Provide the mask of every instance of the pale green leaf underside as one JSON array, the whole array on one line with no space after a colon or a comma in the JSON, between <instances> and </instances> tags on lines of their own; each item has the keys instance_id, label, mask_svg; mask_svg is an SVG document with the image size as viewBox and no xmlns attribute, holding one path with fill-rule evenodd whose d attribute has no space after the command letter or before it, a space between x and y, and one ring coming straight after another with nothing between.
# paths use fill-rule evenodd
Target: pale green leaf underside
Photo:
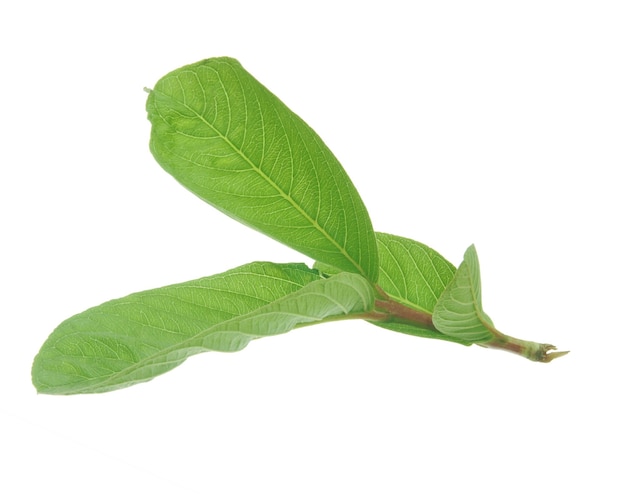
<instances>
[{"instance_id":1,"label":"pale green leaf underside","mask_svg":"<svg viewBox=\"0 0 626 494\"><path fill-rule=\"evenodd\" d=\"M97 306L64 321L50 336L42 347L33 364L33 382L40 393L55 394L93 393L113 390L151 379L179 365L189 356L209 350L228 352L242 350L252 339L283 333L300 326L360 315L372 309L374 302L374 292L369 282L358 274L344 273L330 279L321 279L318 273L301 264L277 264L260 262L243 266L215 276L138 293Z\"/></svg>"},{"instance_id":2,"label":"pale green leaf underside","mask_svg":"<svg viewBox=\"0 0 626 494\"><path fill-rule=\"evenodd\" d=\"M376 243L368 213L357 191L339 162L312 129L255 79L233 58L214 58L180 68L163 77L150 92L147 103L148 117L152 124L151 151L161 166L192 192L226 214L315 259L364 276L375 282L378 272Z\"/></svg>"},{"instance_id":3,"label":"pale green leaf underside","mask_svg":"<svg viewBox=\"0 0 626 494\"><path fill-rule=\"evenodd\" d=\"M471 343L485 342L493 339L495 330L492 322L482 309L480 270L476 251L473 245L466 250L463 261L459 267L452 281L446 288L435 306L433 316L433 322L436 328L444 334L456 337Z\"/></svg>"}]
</instances>

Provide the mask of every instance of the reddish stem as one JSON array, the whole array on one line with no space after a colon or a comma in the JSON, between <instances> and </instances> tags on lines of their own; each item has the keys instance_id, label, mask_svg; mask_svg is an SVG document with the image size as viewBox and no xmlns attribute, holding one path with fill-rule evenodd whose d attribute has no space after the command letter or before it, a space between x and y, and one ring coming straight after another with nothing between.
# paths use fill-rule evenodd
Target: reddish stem
<instances>
[{"instance_id":1,"label":"reddish stem","mask_svg":"<svg viewBox=\"0 0 626 494\"><path fill-rule=\"evenodd\" d=\"M388 314L388 321L407 323L422 328L436 330L432 320L432 315L406 306L400 303L390 299L381 300L379 298L375 303L376 308L385 312Z\"/></svg>"}]
</instances>

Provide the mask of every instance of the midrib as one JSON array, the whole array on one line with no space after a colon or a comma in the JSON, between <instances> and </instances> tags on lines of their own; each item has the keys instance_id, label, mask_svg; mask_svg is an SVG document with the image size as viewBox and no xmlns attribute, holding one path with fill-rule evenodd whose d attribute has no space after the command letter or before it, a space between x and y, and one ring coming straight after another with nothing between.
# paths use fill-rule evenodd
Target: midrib
<instances>
[{"instance_id":1,"label":"midrib","mask_svg":"<svg viewBox=\"0 0 626 494\"><path fill-rule=\"evenodd\" d=\"M366 274L362 267L356 262L343 246L338 243L325 229L321 227L317 220L313 218L288 194L275 182L238 147L224 134L194 109L188 106L184 103L180 103L191 112L203 123L214 132L239 156L265 181L284 199L297 210L300 215L302 216L334 246L338 249L341 253L358 271L358 273L367 278Z\"/></svg>"}]
</instances>

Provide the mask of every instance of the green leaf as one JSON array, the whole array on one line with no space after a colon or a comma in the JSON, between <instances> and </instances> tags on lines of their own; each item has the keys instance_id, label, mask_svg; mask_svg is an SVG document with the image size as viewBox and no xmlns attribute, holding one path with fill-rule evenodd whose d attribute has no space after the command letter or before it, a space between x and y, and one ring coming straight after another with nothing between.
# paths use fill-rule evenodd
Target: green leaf
<instances>
[{"instance_id":1,"label":"green leaf","mask_svg":"<svg viewBox=\"0 0 626 494\"><path fill-rule=\"evenodd\" d=\"M378 283L385 292L395 300L415 309L432 314L436 303L446 287L452 279L456 270L454 266L436 251L417 241L390 234L377 233L380 263L380 273Z\"/></svg>"},{"instance_id":2,"label":"green leaf","mask_svg":"<svg viewBox=\"0 0 626 494\"><path fill-rule=\"evenodd\" d=\"M399 236L384 233L376 232L376 236L379 254L379 276L378 285L395 300L417 310L432 314L435 304L447 285L453 278L456 268L435 250L417 241ZM333 275L342 271L338 268L316 261L314 268L327 275Z\"/></svg>"},{"instance_id":3,"label":"green leaf","mask_svg":"<svg viewBox=\"0 0 626 494\"><path fill-rule=\"evenodd\" d=\"M447 286L453 279L456 268L435 250L417 241L399 236L377 232L380 269L378 284L392 299L412 309L430 314L433 313L437 301ZM373 323L384 328L416 336L446 340L466 344L466 342L452 335L447 335L430 328L421 328L415 325L396 322L378 322Z\"/></svg>"},{"instance_id":4,"label":"green leaf","mask_svg":"<svg viewBox=\"0 0 626 494\"><path fill-rule=\"evenodd\" d=\"M492 321L483 310L481 296L481 284L479 262L475 248L472 244L464 253L464 260L459 267L452 281L446 288L435 306L433 316L433 323L438 330L445 334L459 338L469 343L488 342L497 334Z\"/></svg>"},{"instance_id":5,"label":"green leaf","mask_svg":"<svg viewBox=\"0 0 626 494\"><path fill-rule=\"evenodd\" d=\"M255 79L233 58L214 58L180 68L163 77L150 92L147 103L148 117L152 124L150 147L155 159L184 186L207 202L228 215L313 258L375 281L378 275L376 242L368 213L357 191L339 162L312 129Z\"/></svg>"},{"instance_id":6,"label":"green leaf","mask_svg":"<svg viewBox=\"0 0 626 494\"><path fill-rule=\"evenodd\" d=\"M64 321L50 336L35 359L32 371L33 383L39 392L53 394L95 393L114 390L151 379L179 365L189 356L209 350L232 352L243 349L252 339L284 333L296 327L337 319L356 317L373 309L375 295L371 284L360 275L344 273L329 279L321 279L317 272L299 264L252 263L215 276L138 293L97 306Z\"/></svg>"},{"instance_id":7,"label":"green leaf","mask_svg":"<svg viewBox=\"0 0 626 494\"><path fill-rule=\"evenodd\" d=\"M456 268L436 251L417 241L394 235L376 232L379 254L379 267L380 271L378 285L391 299L409 308L428 314L432 314L437 301L447 285L453 278ZM461 339L441 333L433 327L420 326L417 322L407 323L395 321L368 321L380 327L414 336L445 340L467 345L468 343ZM334 275L342 271L334 267L318 262L313 266L325 275Z\"/></svg>"}]
</instances>

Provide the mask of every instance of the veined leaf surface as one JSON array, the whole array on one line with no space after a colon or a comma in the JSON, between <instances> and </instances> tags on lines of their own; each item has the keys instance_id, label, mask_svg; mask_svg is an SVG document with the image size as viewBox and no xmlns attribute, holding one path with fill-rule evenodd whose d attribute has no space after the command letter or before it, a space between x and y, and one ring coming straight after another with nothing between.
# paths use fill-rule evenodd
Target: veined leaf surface
<instances>
[{"instance_id":1,"label":"veined leaf surface","mask_svg":"<svg viewBox=\"0 0 626 494\"><path fill-rule=\"evenodd\" d=\"M109 391L149 380L179 365L189 356L210 350L229 352L241 350L253 339L284 333L296 327L359 315L372 310L375 297L371 284L360 275L344 273L329 279L321 279L318 273L301 264L277 264L260 262L243 266L215 276L138 293L97 306L64 321L50 336L35 359L32 372L34 383L39 392L51 394L91 393Z\"/></svg>"},{"instance_id":2,"label":"veined leaf surface","mask_svg":"<svg viewBox=\"0 0 626 494\"><path fill-rule=\"evenodd\" d=\"M382 233L377 233L380 262L380 272L378 284L394 299L412 308L432 314L436 303L445 288L453 278L456 268L436 251L417 241L394 235Z\"/></svg>"},{"instance_id":3,"label":"veined leaf surface","mask_svg":"<svg viewBox=\"0 0 626 494\"><path fill-rule=\"evenodd\" d=\"M276 97L248 73L236 60L228 58L213 58L180 68L163 77L150 92L147 103L148 117L152 124L150 147L155 159L183 185L204 200L228 215L315 259L364 276L374 282L378 274L376 243L368 213L358 193L341 165L315 132Z\"/></svg>"},{"instance_id":4,"label":"veined leaf surface","mask_svg":"<svg viewBox=\"0 0 626 494\"><path fill-rule=\"evenodd\" d=\"M453 278L456 271L455 267L435 250L417 241L399 236L377 232L376 235L378 243L380 270L378 284L392 299L408 307L432 315L437 301ZM374 324L384 328L416 336L440 339L466 344L462 339L427 328L396 322L378 322Z\"/></svg>"},{"instance_id":5,"label":"veined leaf surface","mask_svg":"<svg viewBox=\"0 0 626 494\"><path fill-rule=\"evenodd\" d=\"M433 323L438 330L447 335L459 338L470 343L476 343L489 341L494 337L495 329L491 320L483 310L482 304L480 270L478 258L475 248L472 244L464 253L464 260L459 267L454 277L441 296L435 306L433 317Z\"/></svg>"}]
</instances>

